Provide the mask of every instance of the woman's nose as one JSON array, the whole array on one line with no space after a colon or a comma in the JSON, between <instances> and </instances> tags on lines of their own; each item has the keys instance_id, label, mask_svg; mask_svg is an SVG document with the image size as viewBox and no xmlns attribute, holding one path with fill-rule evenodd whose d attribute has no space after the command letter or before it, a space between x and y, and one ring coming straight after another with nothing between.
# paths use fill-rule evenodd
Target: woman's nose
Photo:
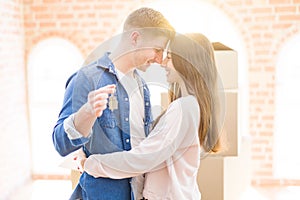
<instances>
[{"instance_id":1,"label":"woman's nose","mask_svg":"<svg viewBox=\"0 0 300 200\"><path fill-rule=\"evenodd\" d=\"M167 63L168 59L166 58L165 57L161 63L161 67L165 68L167 65Z\"/></svg>"}]
</instances>

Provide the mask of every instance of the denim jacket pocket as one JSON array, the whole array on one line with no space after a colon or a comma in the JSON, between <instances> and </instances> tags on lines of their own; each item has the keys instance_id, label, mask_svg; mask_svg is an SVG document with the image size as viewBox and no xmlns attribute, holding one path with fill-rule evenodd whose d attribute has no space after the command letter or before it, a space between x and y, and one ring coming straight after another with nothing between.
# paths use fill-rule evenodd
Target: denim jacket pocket
<instances>
[{"instance_id":1,"label":"denim jacket pocket","mask_svg":"<svg viewBox=\"0 0 300 200\"><path fill-rule=\"evenodd\" d=\"M117 122L113 112L111 110L107 109L106 108L103 112L101 117L99 118L98 119L101 127L106 128L115 128L117 126Z\"/></svg>"}]
</instances>

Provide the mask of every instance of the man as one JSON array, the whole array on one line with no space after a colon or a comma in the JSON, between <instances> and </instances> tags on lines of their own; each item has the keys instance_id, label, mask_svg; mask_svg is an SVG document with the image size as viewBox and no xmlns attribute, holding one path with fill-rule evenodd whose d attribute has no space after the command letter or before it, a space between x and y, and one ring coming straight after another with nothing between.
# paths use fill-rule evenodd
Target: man
<instances>
[{"instance_id":1,"label":"man","mask_svg":"<svg viewBox=\"0 0 300 200\"><path fill-rule=\"evenodd\" d=\"M140 8L129 15L125 21L122 35L119 44L112 53L105 53L102 57L91 64L81 69L68 79L63 106L52 135L55 148L61 156L65 156L81 148L87 157L93 154L101 153L102 154L119 151L130 150L132 145L140 139L147 135L152 121L149 91L147 87L135 70L135 67L145 71L152 63L161 63L163 51L168 41L174 34L174 29L164 17L161 13L149 8ZM123 179L94 178L86 173L83 173L80 178L79 183L70 199L125 200L133 199L131 184L131 178ZM144 131L143 136L140 134Z\"/></svg>"}]
</instances>

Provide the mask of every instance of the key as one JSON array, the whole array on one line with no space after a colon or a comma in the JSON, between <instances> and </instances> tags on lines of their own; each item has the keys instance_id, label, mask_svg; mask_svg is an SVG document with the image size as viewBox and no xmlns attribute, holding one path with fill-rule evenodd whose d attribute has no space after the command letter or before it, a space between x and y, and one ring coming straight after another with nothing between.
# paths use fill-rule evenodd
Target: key
<instances>
[{"instance_id":1,"label":"key","mask_svg":"<svg viewBox=\"0 0 300 200\"><path fill-rule=\"evenodd\" d=\"M113 93L109 98L109 108L112 112L113 111L117 109L118 109L118 102L117 98Z\"/></svg>"}]
</instances>

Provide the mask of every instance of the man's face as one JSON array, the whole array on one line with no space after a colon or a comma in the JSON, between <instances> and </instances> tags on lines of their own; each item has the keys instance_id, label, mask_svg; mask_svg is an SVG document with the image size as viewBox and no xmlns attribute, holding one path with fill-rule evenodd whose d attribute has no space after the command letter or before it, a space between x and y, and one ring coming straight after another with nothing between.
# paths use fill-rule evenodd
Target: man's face
<instances>
[{"instance_id":1,"label":"man's face","mask_svg":"<svg viewBox=\"0 0 300 200\"><path fill-rule=\"evenodd\" d=\"M134 58L133 63L134 63L136 68L142 71L146 71L148 68L152 63L156 63L161 64L163 59L163 53L168 41L168 38L163 36L158 36L160 37L153 37L151 40L150 38L146 40L141 41L141 42L134 55L133 60Z\"/></svg>"}]
</instances>

